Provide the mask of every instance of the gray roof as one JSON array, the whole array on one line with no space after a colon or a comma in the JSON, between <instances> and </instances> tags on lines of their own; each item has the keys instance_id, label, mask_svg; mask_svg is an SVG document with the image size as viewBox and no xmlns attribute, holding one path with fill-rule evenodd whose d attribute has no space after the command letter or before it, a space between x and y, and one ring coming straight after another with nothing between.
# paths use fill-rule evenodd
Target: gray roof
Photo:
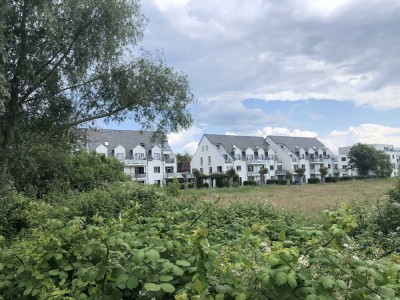
<instances>
[{"instance_id":1,"label":"gray roof","mask_svg":"<svg viewBox=\"0 0 400 300\"><path fill-rule=\"evenodd\" d=\"M296 146L300 148L307 149L314 147L319 148L326 148L325 145L316 138L304 137L279 136L267 136L271 139L277 144L281 145L285 145L288 148L294 153L297 151Z\"/></svg>"},{"instance_id":2,"label":"gray roof","mask_svg":"<svg viewBox=\"0 0 400 300\"><path fill-rule=\"evenodd\" d=\"M243 151L248 148L254 149L258 147L263 149L267 151L268 149L268 145L263 137L251 136L247 136L225 135L205 134L208 140L213 144L221 144L225 148L228 153L231 153L233 146L235 146Z\"/></svg>"},{"instance_id":3,"label":"gray roof","mask_svg":"<svg viewBox=\"0 0 400 300\"><path fill-rule=\"evenodd\" d=\"M156 141L152 141L151 137L155 133L152 131L144 131L122 130L100 129L83 129L84 133L84 137L85 143L89 151L94 151L101 144L108 149L108 155L111 155L111 151L119 145L125 148L127 157L129 154L129 150L131 150L137 146L142 144L145 149L146 149L146 153L156 145L160 147L164 151L172 151L168 143L169 142ZM104 143L108 142L108 146Z\"/></svg>"}]
</instances>

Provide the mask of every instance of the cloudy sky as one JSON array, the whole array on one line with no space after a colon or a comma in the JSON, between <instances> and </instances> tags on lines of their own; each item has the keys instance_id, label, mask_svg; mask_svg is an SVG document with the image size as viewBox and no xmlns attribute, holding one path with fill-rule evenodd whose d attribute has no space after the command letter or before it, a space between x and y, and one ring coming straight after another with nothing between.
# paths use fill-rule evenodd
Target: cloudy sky
<instances>
[{"instance_id":1,"label":"cloudy sky","mask_svg":"<svg viewBox=\"0 0 400 300\"><path fill-rule=\"evenodd\" d=\"M339 146L351 145L357 142L370 143L388 143L400 146L400 0L241 0L217 1L213 0L143 0L142 10L149 20L142 46L149 51L162 50L167 63L187 75L197 100L191 107L195 124L187 131L169 135L170 143L176 152L194 152L203 133L254 135L289 135L317 137L335 152ZM134 125L128 122L118 128L134 129Z\"/></svg>"}]
</instances>

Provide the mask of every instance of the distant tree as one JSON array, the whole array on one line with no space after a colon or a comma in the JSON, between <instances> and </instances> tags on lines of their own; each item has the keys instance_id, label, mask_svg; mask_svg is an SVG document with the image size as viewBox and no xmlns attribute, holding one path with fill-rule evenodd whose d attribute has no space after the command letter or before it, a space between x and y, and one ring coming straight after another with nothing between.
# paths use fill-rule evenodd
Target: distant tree
<instances>
[{"instance_id":1,"label":"distant tree","mask_svg":"<svg viewBox=\"0 0 400 300\"><path fill-rule=\"evenodd\" d=\"M260 185L262 185L262 187L265 183L265 174L269 173L268 172L268 169L263 167L261 167L259 171L260 177Z\"/></svg>"},{"instance_id":2,"label":"distant tree","mask_svg":"<svg viewBox=\"0 0 400 300\"><path fill-rule=\"evenodd\" d=\"M328 173L328 168L326 167L321 167L320 166L319 171L321 175L321 181L324 185L325 181L325 178Z\"/></svg>"},{"instance_id":3,"label":"distant tree","mask_svg":"<svg viewBox=\"0 0 400 300\"><path fill-rule=\"evenodd\" d=\"M228 183L230 189L233 185L234 178L238 175L237 174L234 168L232 168L228 170L227 169L226 173L228 176Z\"/></svg>"},{"instance_id":4,"label":"distant tree","mask_svg":"<svg viewBox=\"0 0 400 300\"><path fill-rule=\"evenodd\" d=\"M348 155L349 157L349 165L351 168L355 168L360 175L366 177L371 171L377 175L386 177L391 175L392 170L392 166L390 162L390 157L382 151L377 150L371 146L364 144L358 143L351 148Z\"/></svg>"},{"instance_id":5,"label":"distant tree","mask_svg":"<svg viewBox=\"0 0 400 300\"><path fill-rule=\"evenodd\" d=\"M377 165L375 169L373 171L375 174L381 177L390 177L393 170L393 168L392 164L390 160L390 156L382 151L377 151L376 155L377 157Z\"/></svg>"},{"instance_id":6,"label":"distant tree","mask_svg":"<svg viewBox=\"0 0 400 300\"><path fill-rule=\"evenodd\" d=\"M285 178L287 182L287 185L290 186L291 181L293 177L293 174L289 171L287 171L285 175Z\"/></svg>"},{"instance_id":7,"label":"distant tree","mask_svg":"<svg viewBox=\"0 0 400 300\"><path fill-rule=\"evenodd\" d=\"M299 182L301 186L303 183L303 178L306 171L304 168L300 168L296 170L296 174L297 173L299 177Z\"/></svg>"},{"instance_id":8,"label":"distant tree","mask_svg":"<svg viewBox=\"0 0 400 300\"><path fill-rule=\"evenodd\" d=\"M182 154L181 153L177 153L176 156L177 162L191 162L192 158L192 156L188 153L186 152Z\"/></svg>"},{"instance_id":9,"label":"distant tree","mask_svg":"<svg viewBox=\"0 0 400 300\"><path fill-rule=\"evenodd\" d=\"M351 148L348 155L349 159L349 166L356 169L360 176L364 176L364 177L368 176L369 172L371 172L376 169L377 163L376 150L372 147L368 145L364 144L358 143Z\"/></svg>"}]
</instances>

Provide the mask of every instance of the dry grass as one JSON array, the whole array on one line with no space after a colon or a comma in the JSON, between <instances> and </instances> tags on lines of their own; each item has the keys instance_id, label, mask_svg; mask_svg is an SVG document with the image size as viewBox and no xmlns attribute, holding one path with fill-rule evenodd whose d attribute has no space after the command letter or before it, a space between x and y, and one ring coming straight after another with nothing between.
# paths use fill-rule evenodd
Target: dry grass
<instances>
[{"instance_id":1,"label":"dry grass","mask_svg":"<svg viewBox=\"0 0 400 300\"><path fill-rule=\"evenodd\" d=\"M289 210L297 210L313 216L319 216L323 209L336 207L343 203L349 203L353 202L362 205L366 205L377 200L394 187L395 181L392 177L391 179L373 179L323 184L309 184L301 186L297 185L293 186L277 186L277 185L261 187L244 187L229 189L206 189L194 191L189 191L182 197L194 197L204 201L214 201L220 197L221 199L219 203L222 205L227 205L234 201L265 201L277 207Z\"/></svg>"}]
</instances>

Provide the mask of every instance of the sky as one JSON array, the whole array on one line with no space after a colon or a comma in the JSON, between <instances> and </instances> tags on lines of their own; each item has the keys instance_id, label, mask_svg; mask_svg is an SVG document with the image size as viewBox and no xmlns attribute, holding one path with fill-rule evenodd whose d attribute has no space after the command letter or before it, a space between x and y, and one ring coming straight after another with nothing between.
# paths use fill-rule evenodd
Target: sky
<instances>
[{"instance_id":1,"label":"sky","mask_svg":"<svg viewBox=\"0 0 400 300\"><path fill-rule=\"evenodd\" d=\"M266 136L271 135L284 135L316 137L336 153L338 147L352 145L357 142L392 144L400 148L400 0L241 0L218 1L212 0L142 0L142 10L148 19L148 23L141 46L151 52L162 52L166 63L188 76L196 100L190 108L194 119L193 125L187 130L169 134L169 143L175 152L193 154L204 133ZM119 125L111 124L108 128L129 129L139 129L131 120Z\"/></svg>"}]
</instances>

